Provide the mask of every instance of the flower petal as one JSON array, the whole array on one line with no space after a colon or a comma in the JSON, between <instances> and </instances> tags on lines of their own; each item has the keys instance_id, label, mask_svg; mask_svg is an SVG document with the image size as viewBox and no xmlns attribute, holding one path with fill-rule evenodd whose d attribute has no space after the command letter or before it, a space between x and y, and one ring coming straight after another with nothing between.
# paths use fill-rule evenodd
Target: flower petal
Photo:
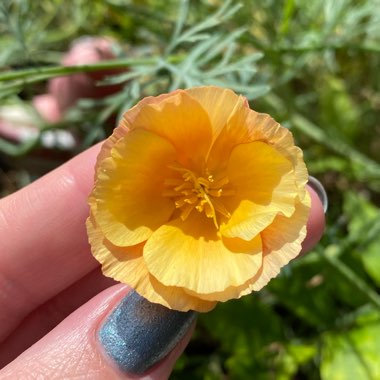
<instances>
[{"instance_id":1,"label":"flower petal","mask_svg":"<svg viewBox=\"0 0 380 380\"><path fill-rule=\"evenodd\" d=\"M197 169L202 166L212 141L212 130L210 120L204 108L193 98L183 91L179 91L167 97L159 103L146 105L142 106L141 110L129 127L132 129L137 129L141 128L155 133L168 140L176 148L178 161L189 169Z\"/></svg>"},{"instance_id":2,"label":"flower petal","mask_svg":"<svg viewBox=\"0 0 380 380\"><path fill-rule=\"evenodd\" d=\"M303 160L303 155L302 150L294 145L294 140L291 132L276 122L268 115L259 113L249 110L247 122L250 126L257 126L254 128L250 128L250 138L253 140L258 140L266 142L272 145L283 155L290 161L292 162L295 172L295 179L298 187L299 197L301 199L306 196L307 191L306 191L305 186L308 180L308 174L306 166Z\"/></svg>"},{"instance_id":3,"label":"flower petal","mask_svg":"<svg viewBox=\"0 0 380 380\"><path fill-rule=\"evenodd\" d=\"M239 96L229 89L213 86L206 86L202 87L197 87L185 90L190 95L198 101L206 111L210 119L213 130L213 139L214 141L226 125L229 118L234 112L235 108L243 104L248 109L248 103L246 98L242 96Z\"/></svg>"},{"instance_id":4,"label":"flower petal","mask_svg":"<svg viewBox=\"0 0 380 380\"><path fill-rule=\"evenodd\" d=\"M250 143L237 145L233 150L227 168L227 175L235 192L235 196L227 197L224 202L226 207L232 214L227 223L221 226L221 233L227 237L239 237L245 240L250 240L260 232L272 222L278 212L289 217L294 211L294 200L298 193L294 178L292 163L275 149L267 144L259 141L255 141Z\"/></svg>"},{"instance_id":5,"label":"flower petal","mask_svg":"<svg viewBox=\"0 0 380 380\"><path fill-rule=\"evenodd\" d=\"M222 171L226 169L231 152L235 146L252 141L249 131L247 120L250 110L248 106L247 101L244 97L239 97L236 101L234 107L228 115L225 125L214 140L207 159L207 166L211 172Z\"/></svg>"},{"instance_id":6,"label":"flower petal","mask_svg":"<svg viewBox=\"0 0 380 380\"><path fill-rule=\"evenodd\" d=\"M91 214L86 223L89 239L93 252L94 256L102 265L102 270L105 275L132 287L141 295L153 303L158 303L170 308L183 311L194 310L201 312L205 312L211 310L216 305L215 301L202 300L186 293L183 288L171 287L167 287L161 284L152 276L149 273L142 255L144 245L143 243L130 247L117 247L105 239L101 230L97 225L94 217Z\"/></svg>"},{"instance_id":7,"label":"flower petal","mask_svg":"<svg viewBox=\"0 0 380 380\"><path fill-rule=\"evenodd\" d=\"M136 288L139 293L151 302L158 303L175 310L184 311L194 310L200 312L207 312L213 309L216 305L216 301L203 300L199 297L188 294L184 288L170 286L166 286L160 283L156 278L149 274L149 281L146 281Z\"/></svg>"},{"instance_id":8,"label":"flower petal","mask_svg":"<svg viewBox=\"0 0 380 380\"><path fill-rule=\"evenodd\" d=\"M152 96L144 98L133 107L126 112L124 114L119 124L114 130L111 136L106 139L102 146L97 159L97 163L96 165L98 169L100 164L105 158L110 156L113 147L117 141L126 136L130 129L129 126L132 124L136 117L141 111L142 106L150 104L154 104L158 103L169 96L172 96L173 93L169 94L163 94L159 96L155 97Z\"/></svg>"},{"instance_id":9,"label":"flower petal","mask_svg":"<svg viewBox=\"0 0 380 380\"><path fill-rule=\"evenodd\" d=\"M173 201L163 196L164 181L169 171L168 164L174 161L176 156L173 146L165 139L153 133L143 130L134 130L115 144L112 150L112 156L104 160L101 165L94 191L94 196L97 200L97 209L94 215L98 224L107 238L114 244L119 246L134 245L146 240L156 228L168 221L174 209Z\"/></svg>"},{"instance_id":10,"label":"flower petal","mask_svg":"<svg viewBox=\"0 0 380 380\"><path fill-rule=\"evenodd\" d=\"M277 276L283 266L287 264L299 254L301 249L301 244L306 235L306 223L310 209L310 197L309 192L302 202L298 200L296 203L296 209L292 216L288 218L280 215L276 217L273 223L261 233L264 254L261 268L256 272L254 276L239 286L232 286L222 291L208 294L198 294L192 291L186 290L187 293L194 296L197 295L200 299L208 301L226 301L230 299L239 298L252 292L261 290L271 279Z\"/></svg>"},{"instance_id":11,"label":"flower petal","mask_svg":"<svg viewBox=\"0 0 380 380\"><path fill-rule=\"evenodd\" d=\"M281 268L287 264L299 254L301 250L301 244L306 236L306 223L309 215L311 202L309 193L307 191L304 200L296 202L296 209L292 216L288 218L279 214L270 226L264 230L261 234L263 242L264 250L263 271L256 281L251 285L251 289L258 291L263 287L274 277L279 273Z\"/></svg>"},{"instance_id":12,"label":"flower petal","mask_svg":"<svg viewBox=\"0 0 380 380\"><path fill-rule=\"evenodd\" d=\"M230 286L242 284L256 273L260 267L262 258L261 247L261 240L259 236L251 244L249 252L232 251L226 247L217 235L213 221L194 211L185 222L178 219L161 227L151 235L144 248L144 256L149 272L161 283L168 286L179 286L201 294L211 293L223 290Z\"/></svg>"}]
</instances>

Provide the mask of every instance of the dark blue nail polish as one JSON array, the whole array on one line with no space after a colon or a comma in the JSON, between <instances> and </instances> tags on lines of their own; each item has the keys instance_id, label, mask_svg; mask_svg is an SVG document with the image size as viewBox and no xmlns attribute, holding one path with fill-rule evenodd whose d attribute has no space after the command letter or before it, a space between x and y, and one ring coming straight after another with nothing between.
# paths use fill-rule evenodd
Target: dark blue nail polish
<instances>
[{"instance_id":1,"label":"dark blue nail polish","mask_svg":"<svg viewBox=\"0 0 380 380\"><path fill-rule=\"evenodd\" d=\"M171 310L161 305L151 303L139 295L135 291L131 291L127 295L110 315L101 328L99 332L99 339L106 352L124 372L137 375L145 373L153 366L168 355L184 336L189 329L197 314L194 312L182 312Z\"/></svg>"}]
</instances>

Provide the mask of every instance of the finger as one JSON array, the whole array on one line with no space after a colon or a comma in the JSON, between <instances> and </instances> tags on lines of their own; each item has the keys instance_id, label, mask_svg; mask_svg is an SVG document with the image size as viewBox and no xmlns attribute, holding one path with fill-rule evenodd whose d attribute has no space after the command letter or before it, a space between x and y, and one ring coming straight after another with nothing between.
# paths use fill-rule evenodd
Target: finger
<instances>
[{"instance_id":1,"label":"finger","mask_svg":"<svg viewBox=\"0 0 380 380\"><path fill-rule=\"evenodd\" d=\"M30 312L96 268L97 263L90 253L85 226L85 221L88 214L87 197L93 183L93 170L95 159L100 147L95 146L23 189L1 200L0 205L0 239L1 243L0 262L0 311L0 342Z\"/></svg>"},{"instance_id":2,"label":"finger","mask_svg":"<svg viewBox=\"0 0 380 380\"><path fill-rule=\"evenodd\" d=\"M53 379L76 378L99 379L143 378L148 373L150 379L164 379L168 377L174 363L189 339L194 323L195 313L191 312L186 313L170 310L160 305L151 304L125 286L117 285L102 292L71 315L46 336L12 362L0 372L1 378L22 379L32 376ZM114 355L114 349L112 353L111 345L115 348L119 355Z\"/></svg>"},{"instance_id":3,"label":"finger","mask_svg":"<svg viewBox=\"0 0 380 380\"><path fill-rule=\"evenodd\" d=\"M102 275L99 267L71 286L30 313L4 341L0 345L0 369L6 365L44 336L60 323L64 319L78 308L100 292L109 287L116 284L115 281Z\"/></svg>"},{"instance_id":4,"label":"finger","mask_svg":"<svg viewBox=\"0 0 380 380\"><path fill-rule=\"evenodd\" d=\"M325 220L324 207L321 199L313 188L307 185L307 188L311 197L311 209L308 220L307 225L307 234L305 239L302 244L302 250L301 255L302 255L309 251L318 243L322 236L325 228Z\"/></svg>"}]
</instances>

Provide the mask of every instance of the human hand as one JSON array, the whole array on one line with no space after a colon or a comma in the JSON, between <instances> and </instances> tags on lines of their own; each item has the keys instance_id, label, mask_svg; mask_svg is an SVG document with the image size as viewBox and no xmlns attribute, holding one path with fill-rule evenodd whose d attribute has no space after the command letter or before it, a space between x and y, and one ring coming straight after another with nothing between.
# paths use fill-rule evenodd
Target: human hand
<instances>
[{"instance_id":1,"label":"human hand","mask_svg":"<svg viewBox=\"0 0 380 380\"><path fill-rule=\"evenodd\" d=\"M88 216L87 197L93 184L93 169L99 146L95 146L32 184L0 201L0 311L0 367L8 365L0 371L0 379L25 379L32 375L48 379L77 378L102 379L137 378L164 379L168 377L176 360L189 341L194 323L193 313L180 313L146 303L126 286L120 285L102 275L97 263L90 253L84 222ZM308 223L308 234L303 244L304 252L311 249L321 237L324 227L324 216L322 204L316 192L309 187L312 200L312 208ZM119 369L120 365L134 374L148 372L144 375L127 375ZM141 334L142 339L135 340L136 333ZM118 362L110 359L106 351ZM121 334L115 335L115 327Z\"/></svg>"}]
</instances>

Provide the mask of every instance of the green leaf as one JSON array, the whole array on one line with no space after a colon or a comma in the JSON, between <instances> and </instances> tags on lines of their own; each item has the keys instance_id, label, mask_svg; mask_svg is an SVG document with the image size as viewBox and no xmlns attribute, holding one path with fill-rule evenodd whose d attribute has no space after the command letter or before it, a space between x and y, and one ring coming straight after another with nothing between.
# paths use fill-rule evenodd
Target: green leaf
<instances>
[{"instance_id":1,"label":"green leaf","mask_svg":"<svg viewBox=\"0 0 380 380\"><path fill-rule=\"evenodd\" d=\"M368 274L374 281L380 287L380 241L378 237L380 234L380 213L379 209L363 196L357 193L347 192L344 198L344 210L346 215L349 219L348 224L348 228L351 239L359 243L360 255L363 265Z\"/></svg>"},{"instance_id":2,"label":"green leaf","mask_svg":"<svg viewBox=\"0 0 380 380\"><path fill-rule=\"evenodd\" d=\"M321 120L322 124L328 126L329 134L331 136L335 136L335 139L342 140L352 144L361 132L360 113L359 106L355 103L345 87L345 82L342 80L333 76L328 75L326 78L322 79L322 84L320 92L321 106Z\"/></svg>"},{"instance_id":3,"label":"green leaf","mask_svg":"<svg viewBox=\"0 0 380 380\"><path fill-rule=\"evenodd\" d=\"M298 342L286 345L275 360L276 364L276 380L293 380L298 370L299 372L300 367L313 359L317 353L317 349L315 344L303 344Z\"/></svg>"},{"instance_id":4,"label":"green leaf","mask_svg":"<svg viewBox=\"0 0 380 380\"><path fill-rule=\"evenodd\" d=\"M370 324L357 328L351 330L346 333L326 333L323 337L321 373L322 380L348 380L352 379L369 380L375 380L380 378L380 362L379 358L380 346L380 322L374 324Z\"/></svg>"},{"instance_id":5,"label":"green leaf","mask_svg":"<svg viewBox=\"0 0 380 380\"><path fill-rule=\"evenodd\" d=\"M284 331L281 319L269 305L265 304L259 295L246 296L239 300L234 300L221 304L213 311L205 315L201 315L200 323L206 327L213 339L220 342L222 350L226 353L226 357L224 365L227 368L233 379L244 379L252 377L256 379L267 379L268 365L271 361L273 354L269 348L272 344L279 346L277 342L285 340Z\"/></svg>"}]
</instances>

